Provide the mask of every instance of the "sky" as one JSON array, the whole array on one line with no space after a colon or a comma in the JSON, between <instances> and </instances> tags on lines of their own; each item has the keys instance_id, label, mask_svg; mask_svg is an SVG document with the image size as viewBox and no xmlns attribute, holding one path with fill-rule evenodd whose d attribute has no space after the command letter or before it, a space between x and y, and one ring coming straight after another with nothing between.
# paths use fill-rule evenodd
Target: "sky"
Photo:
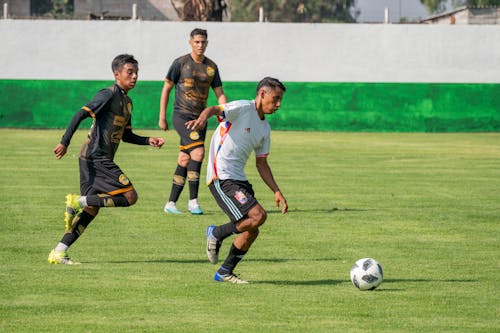
<instances>
[{"instance_id":1,"label":"sky","mask_svg":"<svg viewBox=\"0 0 500 333\"><path fill-rule=\"evenodd\" d=\"M388 7L389 11L390 22L398 23L401 17L405 18L409 21L416 21L430 16L425 6L421 4L420 0L357 0L357 8L361 10L361 12L357 20L360 23L368 23L383 22L384 18L384 9ZM451 4L448 4L447 8L451 9Z\"/></svg>"}]
</instances>

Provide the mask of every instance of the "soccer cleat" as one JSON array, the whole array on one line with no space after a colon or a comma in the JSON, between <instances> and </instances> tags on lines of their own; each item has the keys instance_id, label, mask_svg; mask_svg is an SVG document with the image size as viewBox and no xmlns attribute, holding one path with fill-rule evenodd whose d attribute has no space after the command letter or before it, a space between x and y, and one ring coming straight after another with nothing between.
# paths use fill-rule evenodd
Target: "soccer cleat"
<instances>
[{"instance_id":1,"label":"soccer cleat","mask_svg":"<svg viewBox=\"0 0 500 333\"><path fill-rule=\"evenodd\" d=\"M214 280L218 282L229 282L235 284L249 284L249 282L238 277L236 274L232 273L224 274L219 274L217 271L214 276Z\"/></svg>"},{"instance_id":2,"label":"soccer cleat","mask_svg":"<svg viewBox=\"0 0 500 333\"><path fill-rule=\"evenodd\" d=\"M181 214L181 210L180 212L176 207L176 206L175 202L171 201L170 201L168 202L167 202L164 208L164 212L166 213L177 214Z\"/></svg>"},{"instance_id":3,"label":"soccer cleat","mask_svg":"<svg viewBox=\"0 0 500 333\"><path fill-rule=\"evenodd\" d=\"M73 260L69 257L66 251L55 251L55 249L50 252L50 253L48 257L48 262L52 264L58 264L75 265L79 265L80 263Z\"/></svg>"},{"instance_id":4,"label":"soccer cleat","mask_svg":"<svg viewBox=\"0 0 500 333\"><path fill-rule=\"evenodd\" d=\"M213 236L212 232L216 226L212 225L208 227L207 226L206 233L207 240L206 247L206 253L209 260L211 264L217 264L218 260L218 254L222 243Z\"/></svg>"},{"instance_id":5,"label":"soccer cleat","mask_svg":"<svg viewBox=\"0 0 500 333\"><path fill-rule=\"evenodd\" d=\"M188 209L192 215L202 215L203 213L197 201L197 199L193 199L189 201L188 205Z\"/></svg>"},{"instance_id":6,"label":"soccer cleat","mask_svg":"<svg viewBox=\"0 0 500 333\"><path fill-rule=\"evenodd\" d=\"M66 196L66 210L64 214L64 218L65 226L66 231L70 231L72 227L72 222L76 215L78 215L82 210L82 208L78 201L79 196L75 194L69 194L67 195Z\"/></svg>"}]
</instances>

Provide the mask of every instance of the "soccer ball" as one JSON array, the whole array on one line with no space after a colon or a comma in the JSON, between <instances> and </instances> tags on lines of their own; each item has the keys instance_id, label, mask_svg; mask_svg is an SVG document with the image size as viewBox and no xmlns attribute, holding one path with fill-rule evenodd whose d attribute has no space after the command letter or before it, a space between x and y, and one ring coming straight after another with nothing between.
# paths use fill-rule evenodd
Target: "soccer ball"
<instances>
[{"instance_id":1,"label":"soccer ball","mask_svg":"<svg viewBox=\"0 0 500 333\"><path fill-rule=\"evenodd\" d=\"M371 258L364 258L356 261L354 265L351 267L350 276L352 282L358 289L363 290L372 290L378 287L381 283L383 279L383 271L381 265L375 260Z\"/></svg>"}]
</instances>

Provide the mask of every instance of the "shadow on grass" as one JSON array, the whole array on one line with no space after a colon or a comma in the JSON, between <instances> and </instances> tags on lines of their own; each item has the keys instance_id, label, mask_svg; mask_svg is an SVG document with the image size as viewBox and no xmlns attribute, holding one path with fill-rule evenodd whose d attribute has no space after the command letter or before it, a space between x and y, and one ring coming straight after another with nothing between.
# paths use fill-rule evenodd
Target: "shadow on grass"
<instances>
[{"instance_id":1,"label":"shadow on grass","mask_svg":"<svg viewBox=\"0 0 500 333\"><path fill-rule=\"evenodd\" d=\"M344 208L332 207L334 208L330 208L308 209L293 209L293 208L288 210L288 213L316 213L329 214L337 212L362 212L372 210L370 209L362 209L348 208ZM281 210L271 210L266 212L269 214L281 214Z\"/></svg>"},{"instance_id":2,"label":"shadow on grass","mask_svg":"<svg viewBox=\"0 0 500 333\"><path fill-rule=\"evenodd\" d=\"M252 281L252 284L268 284L284 286L314 286L329 285L333 285L343 283L347 282L344 280L322 279L318 280L276 280Z\"/></svg>"},{"instance_id":3,"label":"shadow on grass","mask_svg":"<svg viewBox=\"0 0 500 333\"><path fill-rule=\"evenodd\" d=\"M383 283L437 283L441 282L448 283L475 283L479 282L478 280L470 279L410 279L394 279L384 278Z\"/></svg>"},{"instance_id":4,"label":"shadow on grass","mask_svg":"<svg viewBox=\"0 0 500 333\"><path fill-rule=\"evenodd\" d=\"M151 264L160 263L185 264L207 264L209 260L205 259L153 259L149 260L121 260L100 262L98 263L113 264L124 264L147 263L153 263ZM337 261L341 259L335 258L323 258L311 259L289 258L245 258L245 262L260 262L277 263L298 262L300 261L307 262ZM95 263L93 262L82 262L83 263ZM219 262L222 263L222 261Z\"/></svg>"},{"instance_id":5,"label":"shadow on grass","mask_svg":"<svg viewBox=\"0 0 500 333\"><path fill-rule=\"evenodd\" d=\"M283 286L312 286L333 285L347 283L352 283L348 280L321 279L319 280L274 280L252 281L252 284L269 284ZM478 282L477 280L467 279L444 279L440 280L436 279L384 279L382 286L374 290L369 291L372 292L392 292L403 291L407 289L405 288L400 289L396 288L386 288L388 283L414 282L419 283L437 283L441 282L450 283L473 283Z\"/></svg>"}]
</instances>

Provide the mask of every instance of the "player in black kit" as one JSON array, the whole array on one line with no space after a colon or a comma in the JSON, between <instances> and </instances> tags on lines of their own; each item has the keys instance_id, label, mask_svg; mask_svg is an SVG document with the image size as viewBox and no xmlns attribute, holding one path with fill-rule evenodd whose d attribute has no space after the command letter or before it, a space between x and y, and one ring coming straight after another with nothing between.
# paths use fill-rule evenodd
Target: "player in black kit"
<instances>
[{"instance_id":1,"label":"player in black kit","mask_svg":"<svg viewBox=\"0 0 500 333\"><path fill-rule=\"evenodd\" d=\"M178 214L182 213L176 208L176 203L184 187L187 178L189 186L189 196L188 209L193 216L203 214L198 202L199 178L204 155L204 145L206 129L195 130L188 130L184 124L188 121L197 119L200 113L205 109L210 88L212 88L217 98L218 104L226 104L226 98L224 94L218 68L216 64L204 55L208 43L206 30L200 29L195 29L191 32L189 43L193 51L174 60L166 76L160 99L159 126L164 130L168 130L168 123L166 119L166 111L171 90L175 87L175 95L173 115L173 124L180 137L180 151L178 157L178 164L174 173L170 195L164 209L166 213Z\"/></svg>"},{"instance_id":2,"label":"player in black kit","mask_svg":"<svg viewBox=\"0 0 500 333\"><path fill-rule=\"evenodd\" d=\"M67 250L76 241L99 212L100 207L124 207L133 205L137 200L138 196L131 182L119 167L113 161L116 152L121 141L141 145L148 145L160 148L164 143L163 138L145 137L134 134L131 125L132 102L126 93L135 87L138 76L138 63L132 55L122 54L114 58L112 62L112 69L115 79L115 84L98 92L94 98L75 113L59 144L53 150L58 159L62 158L66 153L72 137L82 120L91 117L93 121L91 129L79 155L80 179L80 186L81 196L69 193L66 197L66 209L64 217L66 231L61 240L49 254L48 261L53 264L79 264L68 256Z\"/></svg>"}]
</instances>

